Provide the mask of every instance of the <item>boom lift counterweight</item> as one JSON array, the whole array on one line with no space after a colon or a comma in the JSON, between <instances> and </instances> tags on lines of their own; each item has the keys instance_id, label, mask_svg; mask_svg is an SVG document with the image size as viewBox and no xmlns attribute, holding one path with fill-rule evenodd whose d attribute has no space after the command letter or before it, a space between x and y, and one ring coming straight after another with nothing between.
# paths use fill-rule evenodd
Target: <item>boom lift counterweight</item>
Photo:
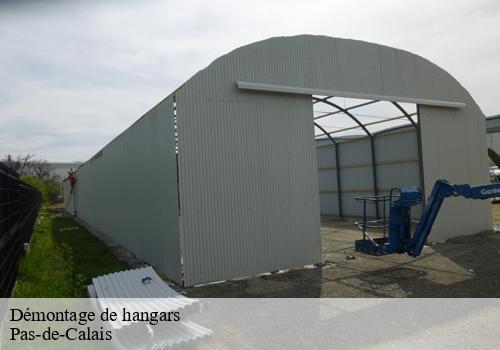
<instances>
[{"instance_id":1,"label":"boom lift counterweight","mask_svg":"<svg viewBox=\"0 0 500 350\"><path fill-rule=\"evenodd\" d=\"M415 257L419 256L427 240L444 199L453 196L459 196L471 199L486 199L500 196L500 183L489 184L473 187L467 184L455 185L449 183L445 180L437 180L420 219L413 234L411 234L411 208L421 202L422 192L418 187L415 186L399 189L400 195L398 199L390 202L389 223L389 232L388 237L374 239L369 237L365 237L361 240L355 241L355 249L361 252L374 255L383 255L397 253L407 253L411 256Z\"/></svg>"}]
</instances>

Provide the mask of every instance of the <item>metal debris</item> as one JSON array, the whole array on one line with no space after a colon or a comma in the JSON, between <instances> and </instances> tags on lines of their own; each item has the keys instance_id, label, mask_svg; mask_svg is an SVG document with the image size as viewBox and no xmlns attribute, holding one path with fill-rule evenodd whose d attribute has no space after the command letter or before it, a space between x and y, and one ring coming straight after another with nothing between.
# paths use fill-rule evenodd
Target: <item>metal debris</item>
<instances>
[{"instance_id":1,"label":"metal debris","mask_svg":"<svg viewBox=\"0 0 500 350\"><path fill-rule=\"evenodd\" d=\"M198 300L188 298L171 289L150 266L138 269L123 271L93 278L93 284L88 286L89 297L96 298L95 307L100 310L107 309L117 312L122 308L126 308L130 313L155 310L160 311L182 311L183 319L164 326L152 327L147 333L137 332L137 328L131 326L137 322L119 319L115 322L110 322L110 326L115 330L114 345L122 349L146 349L164 349L195 342L214 335L212 331L184 318L190 314L200 312L200 304Z\"/></svg>"}]
</instances>

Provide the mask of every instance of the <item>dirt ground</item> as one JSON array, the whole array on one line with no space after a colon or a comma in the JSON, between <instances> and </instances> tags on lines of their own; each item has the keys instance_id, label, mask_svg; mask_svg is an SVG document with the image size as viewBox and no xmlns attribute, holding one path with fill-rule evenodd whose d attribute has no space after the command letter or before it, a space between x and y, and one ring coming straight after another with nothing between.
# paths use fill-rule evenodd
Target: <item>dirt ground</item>
<instances>
[{"instance_id":1,"label":"dirt ground","mask_svg":"<svg viewBox=\"0 0 500 350\"><path fill-rule=\"evenodd\" d=\"M361 233L349 222L341 222L324 219L321 228L323 260L327 262L326 266L319 268L290 270L282 273L268 274L248 279L236 280L183 289L182 293L191 297L500 297L500 231L481 232L473 235L453 238L445 242L432 244L424 248L422 255L417 258L397 254L379 257L366 255L353 250L354 239L359 239ZM495 204L492 211L494 223L500 226L500 204Z\"/></svg>"}]
</instances>

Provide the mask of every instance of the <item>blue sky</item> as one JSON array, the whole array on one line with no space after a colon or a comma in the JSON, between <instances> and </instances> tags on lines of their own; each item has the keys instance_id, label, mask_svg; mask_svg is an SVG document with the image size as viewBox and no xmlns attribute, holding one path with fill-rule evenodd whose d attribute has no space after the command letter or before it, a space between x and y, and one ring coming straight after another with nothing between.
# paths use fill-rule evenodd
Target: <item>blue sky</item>
<instances>
[{"instance_id":1,"label":"blue sky","mask_svg":"<svg viewBox=\"0 0 500 350\"><path fill-rule=\"evenodd\" d=\"M0 155L34 153L37 157L53 161L84 161L196 72L221 55L239 46L274 36L308 33L359 39L405 49L430 59L456 77L470 92L486 115L500 114L500 1L486 1L268 1L134 1L130 0L114 1L0 1Z\"/></svg>"}]
</instances>

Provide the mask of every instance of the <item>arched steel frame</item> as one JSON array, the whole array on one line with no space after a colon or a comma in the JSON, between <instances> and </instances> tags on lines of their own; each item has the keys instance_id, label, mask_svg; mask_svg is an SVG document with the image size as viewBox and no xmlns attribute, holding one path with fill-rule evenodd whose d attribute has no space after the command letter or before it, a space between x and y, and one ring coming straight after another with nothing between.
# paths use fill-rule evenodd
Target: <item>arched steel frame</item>
<instances>
[{"instance_id":1,"label":"arched steel frame","mask_svg":"<svg viewBox=\"0 0 500 350\"><path fill-rule=\"evenodd\" d=\"M374 195L378 196L377 174L376 167L375 147L374 142L374 136L369 131L364 124L359 121L351 112L328 100L332 97L318 98L313 96L313 100L321 102L329 105L335 108L351 118L355 122L360 126L369 138L370 142L370 146L372 167L372 178L374 191ZM377 220L380 216L378 206L375 206ZM338 193L338 198L342 196L341 188L338 188L337 195ZM340 169L341 168L337 167L337 176L340 177Z\"/></svg>"},{"instance_id":2,"label":"arched steel frame","mask_svg":"<svg viewBox=\"0 0 500 350\"><path fill-rule=\"evenodd\" d=\"M340 191L341 187L340 168L339 155L338 148L338 144L332 136L322 127L317 123L313 122L316 127L326 134L329 139L335 146L335 155L336 173L336 177L337 187L338 191ZM340 193L340 192L337 193L339 193L338 198L338 202L339 214L340 218L343 218L343 212L342 199Z\"/></svg>"},{"instance_id":3,"label":"arched steel frame","mask_svg":"<svg viewBox=\"0 0 500 350\"><path fill-rule=\"evenodd\" d=\"M417 128L417 124L415 123L411 117L407 112L406 110L402 108L402 106L398 103L394 101L391 101L391 105L392 103L398 110L402 112L405 117L409 120L413 127Z\"/></svg>"},{"instance_id":4,"label":"arched steel frame","mask_svg":"<svg viewBox=\"0 0 500 350\"><path fill-rule=\"evenodd\" d=\"M329 96L322 98L312 96L313 104L320 103L324 103L338 110L331 114L343 113L353 120L365 133L368 137L370 141L370 148L372 168L373 191L375 196L378 196L378 188L376 162L375 143L374 141L375 135L368 130L364 124L359 121L350 111L356 108L379 102L378 100L370 101L346 108L343 108L329 100L334 96ZM340 170L339 153L338 149L339 145L331 135L331 132L329 133L314 120L314 125L324 133L335 146L335 160L336 166L337 188L339 212L339 216L343 219L342 196L341 179ZM408 120L412 126L416 129L417 137L420 178L422 191L424 188L424 184L422 162L421 136L419 123L417 123L412 119L410 115L400 104L395 101L390 101L392 105L396 107ZM380 217L378 206L375 207L377 220ZM419 109L417 104L417 118L419 114Z\"/></svg>"}]
</instances>

